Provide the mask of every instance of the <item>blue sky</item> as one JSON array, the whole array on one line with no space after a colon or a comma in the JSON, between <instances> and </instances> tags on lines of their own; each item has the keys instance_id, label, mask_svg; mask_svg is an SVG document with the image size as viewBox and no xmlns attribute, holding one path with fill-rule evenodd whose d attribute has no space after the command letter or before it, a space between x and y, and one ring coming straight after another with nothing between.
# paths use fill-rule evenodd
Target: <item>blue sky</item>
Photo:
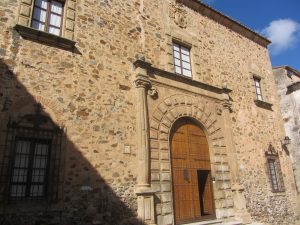
<instances>
[{"instance_id":1,"label":"blue sky","mask_svg":"<svg viewBox=\"0 0 300 225\"><path fill-rule=\"evenodd\" d=\"M203 0L203 2L207 4L228 16L236 20L257 32L268 38L272 43L269 47L272 64L273 66L286 65L290 66L300 71L300 0Z\"/></svg>"}]
</instances>

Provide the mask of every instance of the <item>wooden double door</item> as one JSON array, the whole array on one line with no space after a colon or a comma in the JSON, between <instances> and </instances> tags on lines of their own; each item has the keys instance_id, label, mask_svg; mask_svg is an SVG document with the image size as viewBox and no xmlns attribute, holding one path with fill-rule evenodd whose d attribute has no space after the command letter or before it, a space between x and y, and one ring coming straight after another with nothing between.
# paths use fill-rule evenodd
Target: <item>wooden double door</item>
<instances>
[{"instance_id":1,"label":"wooden double door","mask_svg":"<svg viewBox=\"0 0 300 225\"><path fill-rule=\"evenodd\" d=\"M171 157L172 169L173 191L174 208L175 212L175 223L180 224L188 222L194 222L209 219L215 217L212 182L211 177L211 170L208 143L204 131L198 126L188 119L182 119L173 126L170 142L171 140Z\"/></svg>"}]
</instances>

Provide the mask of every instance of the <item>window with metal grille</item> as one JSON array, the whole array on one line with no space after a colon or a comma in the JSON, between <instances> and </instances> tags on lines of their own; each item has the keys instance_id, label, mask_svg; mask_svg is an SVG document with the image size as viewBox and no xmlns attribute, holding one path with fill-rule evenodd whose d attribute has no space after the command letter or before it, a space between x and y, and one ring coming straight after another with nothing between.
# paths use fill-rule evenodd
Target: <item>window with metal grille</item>
<instances>
[{"instance_id":1,"label":"window with metal grille","mask_svg":"<svg viewBox=\"0 0 300 225\"><path fill-rule=\"evenodd\" d=\"M14 160L10 184L10 190L9 194L11 199L28 198L34 199L37 198L45 198L47 193L47 185L49 169L50 153L50 140L27 139L21 138L17 138L14 151Z\"/></svg>"},{"instance_id":2,"label":"window with metal grille","mask_svg":"<svg viewBox=\"0 0 300 225\"><path fill-rule=\"evenodd\" d=\"M175 73L178 74L188 77L192 77L191 65L190 54L190 49L180 45L176 43L173 43L173 53L175 69Z\"/></svg>"},{"instance_id":3,"label":"window with metal grille","mask_svg":"<svg viewBox=\"0 0 300 225\"><path fill-rule=\"evenodd\" d=\"M278 176L276 171L275 160L273 159L268 159L268 163L270 176L272 187L273 190L275 191L279 191Z\"/></svg>"},{"instance_id":4,"label":"window with metal grille","mask_svg":"<svg viewBox=\"0 0 300 225\"><path fill-rule=\"evenodd\" d=\"M260 79L255 77L253 78L254 80L254 85L256 93L256 99L262 101L263 101L261 89L261 86Z\"/></svg>"},{"instance_id":5,"label":"window with metal grille","mask_svg":"<svg viewBox=\"0 0 300 225\"><path fill-rule=\"evenodd\" d=\"M265 153L266 157L266 166L267 172L269 176L270 182L271 187L273 192L282 192L285 190L284 185L283 178L281 170L280 162L278 153L275 149L270 143L268 149Z\"/></svg>"},{"instance_id":6,"label":"window with metal grille","mask_svg":"<svg viewBox=\"0 0 300 225\"><path fill-rule=\"evenodd\" d=\"M35 0L32 18L31 27L35 29L43 31L59 36L61 35L61 31L63 14L63 4L61 1L47 0Z\"/></svg>"},{"instance_id":7,"label":"window with metal grille","mask_svg":"<svg viewBox=\"0 0 300 225\"><path fill-rule=\"evenodd\" d=\"M21 117L17 120L9 120L7 126L5 143L0 145L0 202L6 202L12 200L39 200L56 201L61 198L62 190L62 175L61 171L63 167L62 162L62 154L64 135L63 129L57 125L46 115L42 111L42 106L39 104L35 104L35 112L31 114L27 114Z\"/></svg>"}]
</instances>

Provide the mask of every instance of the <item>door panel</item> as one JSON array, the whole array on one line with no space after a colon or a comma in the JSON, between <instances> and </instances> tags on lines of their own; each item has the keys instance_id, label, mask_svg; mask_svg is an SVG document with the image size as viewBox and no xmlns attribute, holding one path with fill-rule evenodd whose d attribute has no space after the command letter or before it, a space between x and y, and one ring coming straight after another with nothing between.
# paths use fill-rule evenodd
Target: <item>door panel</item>
<instances>
[{"instance_id":1,"label":"door panel","mask_svg":"<svg viewBox=\"0 0 300 225\"><path fill-rule=\"evenodd\" d=\"M214 209L212 187L210 175L210 164L208 144L204 131L199 127L195 125L188 120L182 120L180 123L176 124L171 137L171 156L172 170L173 186L174 204L176 224L187 222L200 221L206 218L207 215L214 215Z\"/></svg>"}]
</instances>

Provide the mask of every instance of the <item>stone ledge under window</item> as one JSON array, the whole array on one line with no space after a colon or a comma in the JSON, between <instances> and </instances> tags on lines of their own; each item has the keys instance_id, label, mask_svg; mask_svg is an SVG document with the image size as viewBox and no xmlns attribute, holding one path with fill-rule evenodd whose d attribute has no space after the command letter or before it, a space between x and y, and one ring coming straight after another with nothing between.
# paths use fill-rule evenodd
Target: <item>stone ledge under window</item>
<instances>
[{"instance_id":1,"label":"stone ledge under window","mask_svg":"<svg viewBox=\"0 0 300 225\"><path fill-rule=\"evenodd\" d=\"M291 94L292 92L300 90L300 81L296 82L292 84L287 86L287 93L285 94Z\"/></svg>"},{"instance_id":2,"label":"stone ledge under window","mask_svg":"<svg viewBox=\"0 0 300 225\"><path fill-rule=\"evenodd\" d=\"M274 105L260 100L254 100L255 104L259 107L269 110L273 111L272 110L272 106Z\"/></svg>"},{"instance_id":3,"label":"stone ledge under window","mask_svg":"<svg viewBox=\"0 0 300 225\"><path fill-rule=\"evenodd\" d=\"M28 39L47 44L52 46L57 47L68 50L74 50L76 42L62 37L58 36L45 32L41 31L28 27L17 24L15 27L15 28L18 32L24 39Z\"/></svg>"}]
</instances>

